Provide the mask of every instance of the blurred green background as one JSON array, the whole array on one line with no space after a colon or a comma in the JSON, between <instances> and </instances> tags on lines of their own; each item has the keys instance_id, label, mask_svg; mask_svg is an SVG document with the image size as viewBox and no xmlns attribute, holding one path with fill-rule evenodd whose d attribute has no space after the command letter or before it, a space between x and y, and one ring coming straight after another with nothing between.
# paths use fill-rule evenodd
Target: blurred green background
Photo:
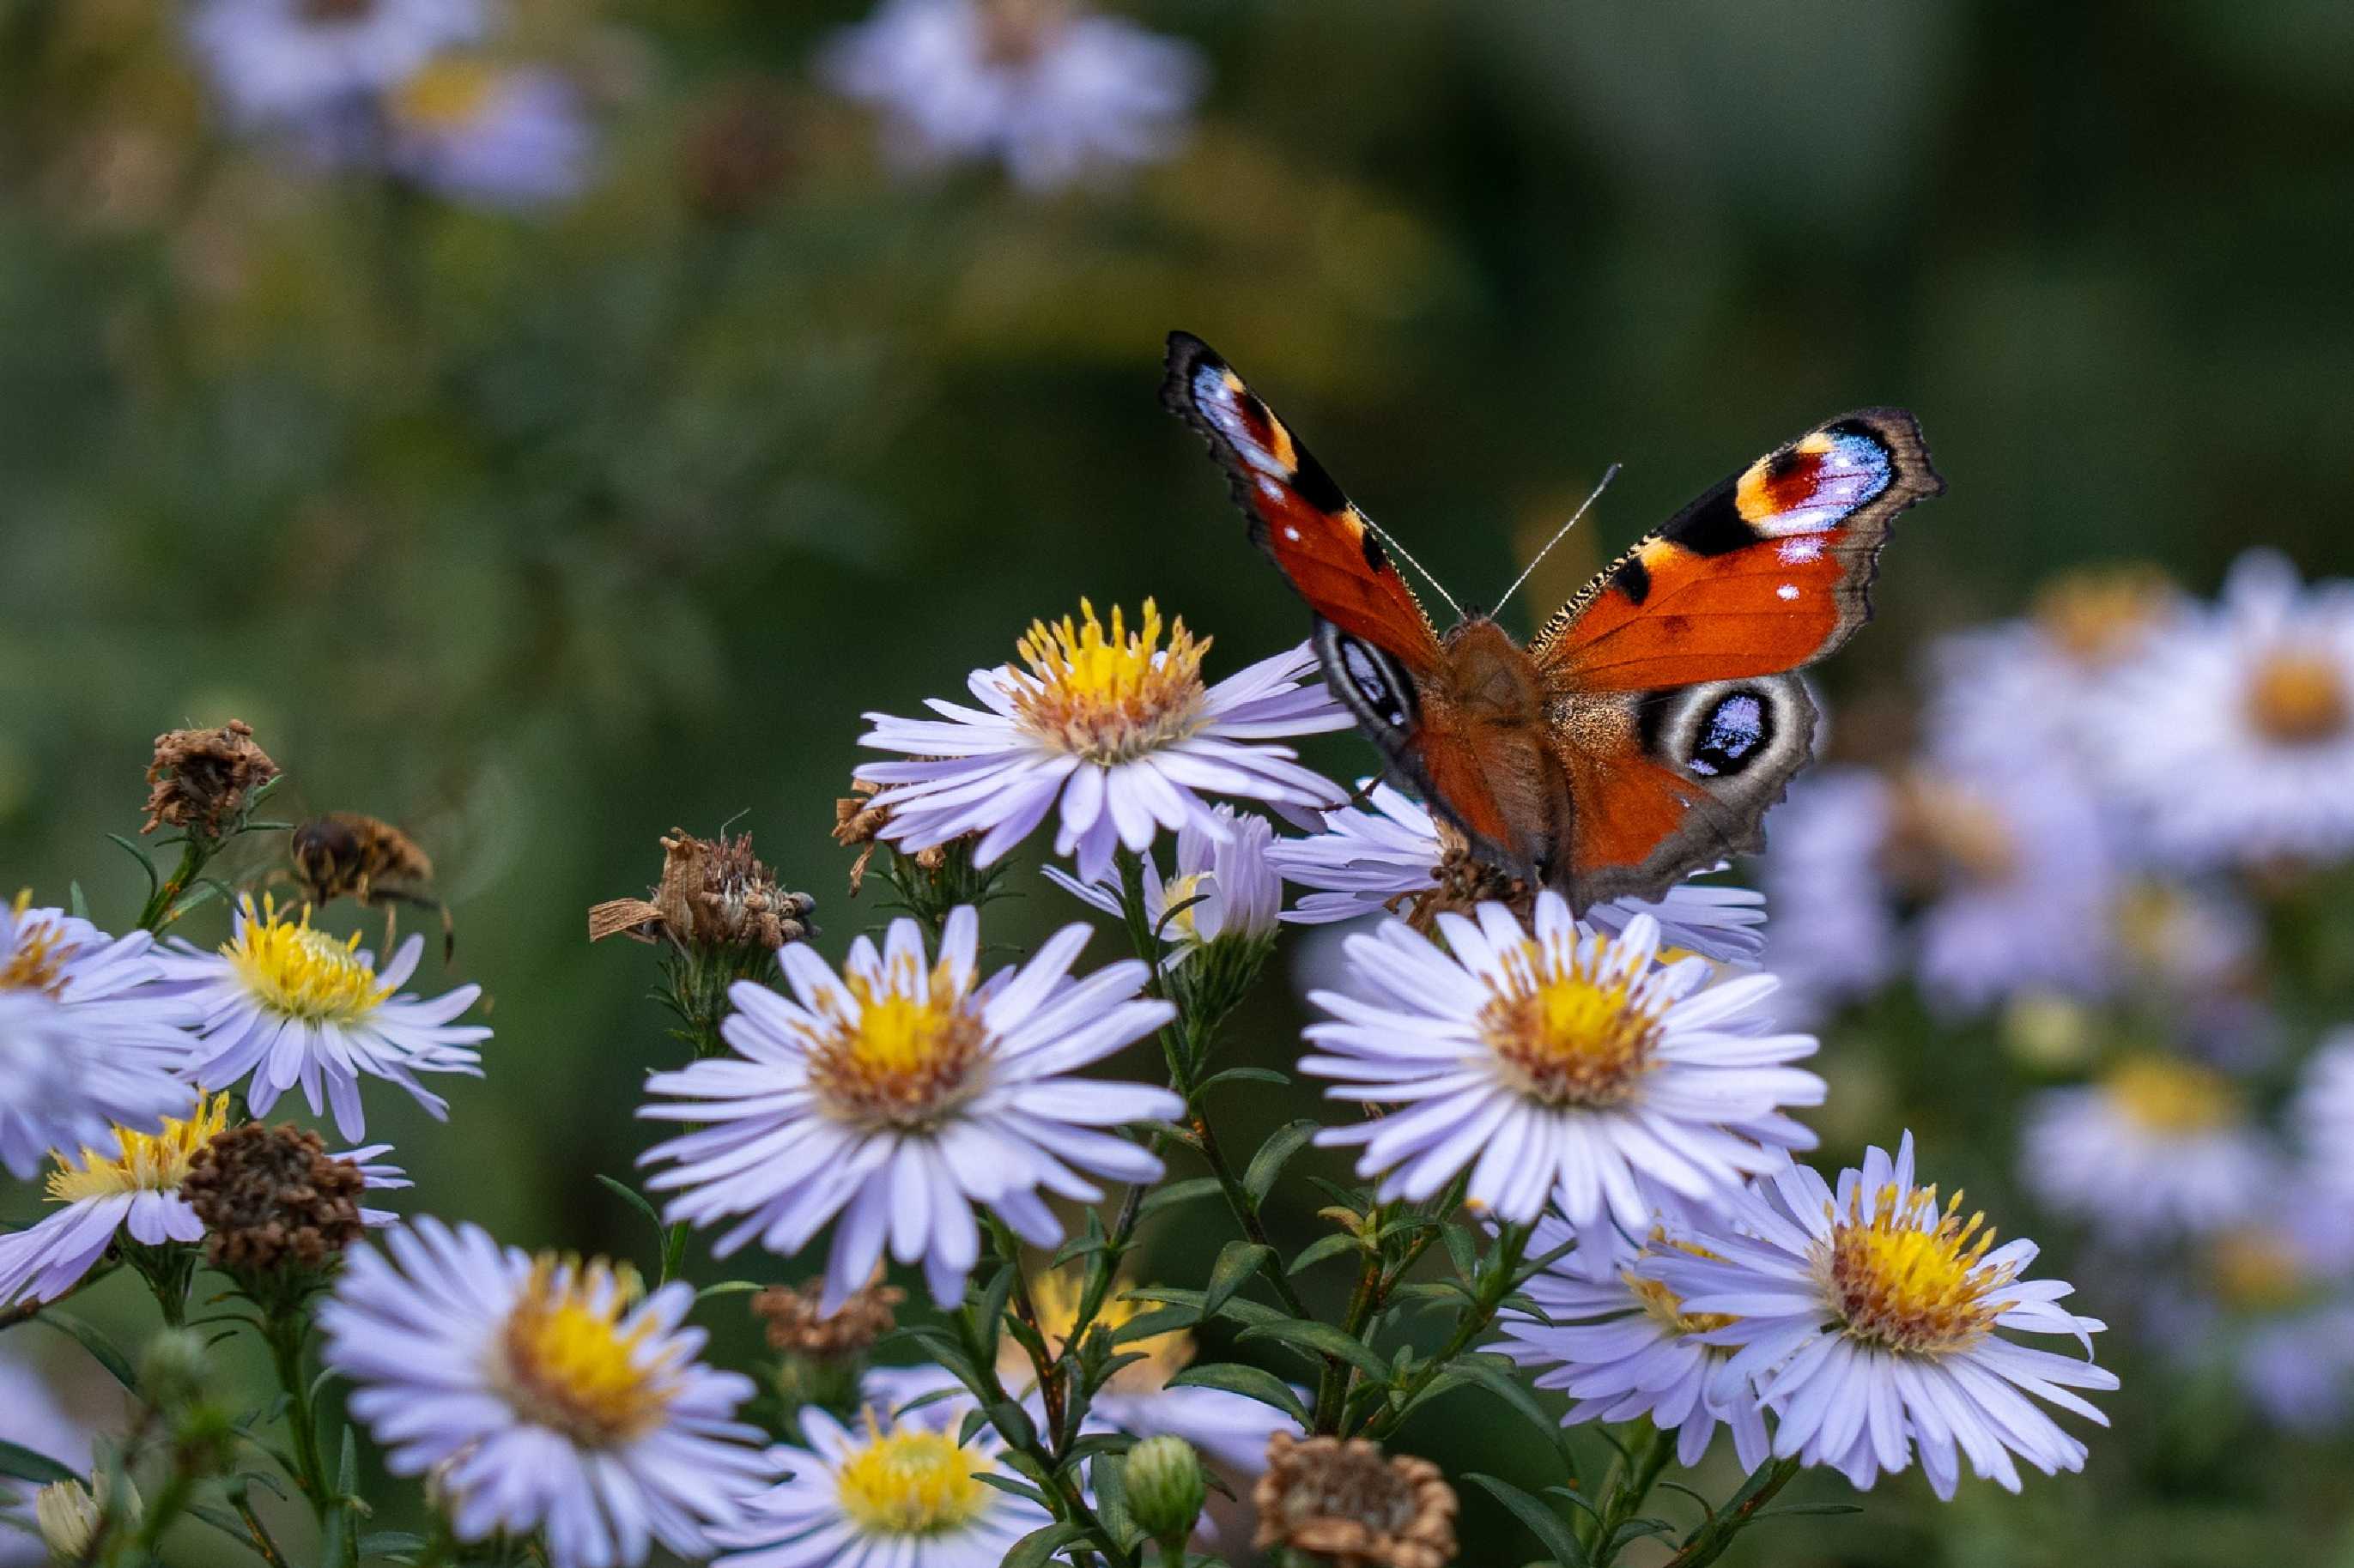
<instances>
[{"instance_id":1,"label":"blurred green background","mask_svg":"<svg viewBox=\"0 0 2354 1568\"><path fill-rule=\"evenodd\" d=\"M663 830L742 826L790 885L813 891L828 954L885 915L843 896L847 856L827 839L865 709L906 713L1003 658L1029 618L1150 595L1214 639L1214 677L1303 636L1307 615L1249 547L1198 444L1156 405L1161 335L1182 325L1219 346L1460 599L1487 603L1612 461L1627 470L1511 614L1525 627L1641 530L1765 449L1840 408L1887 401L1918 412L1951 493L1907 519L1885 564L1879 624L1822 673L1840 713L1868 727L1932 635L2018 607L2049 570L2093 559L2154 557L2201 593L2244 545L2277 542L2312 575L2354 571L2344 513L2354 334L2354 11L2338 0L1589 5L1557 0L1169 0L1128 14L1204 49L1212 83L1185 147L1119 185L1033 195L984 166L900 179L877 158L872 118L812 80L811 52L858 5L525 0L513 30L588 85L599 138L594 178L578 200L534 216L487 215L366 175L326 175L220 126L166 6L146 0L0 0L0 884L58 903L79 878L101 923L127 923L143 884L103 834L133 831L150 736L241 716L290 774L286 800L397 819L434 853L496 1036L445 1127L376 1092L369 1119L419 1179L405 1208L474 1217L514 1242L645 1255L643 1224L589 1179L631 1168L638 1078L673 1058L642 949L586 944L584 908L652 882ZM2354 1561L2344 1530L2345 1448L2262 1436L2110 1348L2128 1376L2085 1477L1935 1505L1914 1476L1879 1490L1858 1520L1794 1520L1744 1540L1741 1563ZM1828 1158L1913 1123L1997 1214L2011 1151L1966 1136L1999 1123L2003 1070L1983 1039L1941 1034L1932 1066L1901 1032L1831 1044ZM1528 1480L1536 1449L1460 1394L1410 1429L1405 1446ZM1024 872L991 935L1023 945L1076 908ZM1240 1054L1283 1061L1299 1021L1279 994L1246 1017ZM1528 1552L1477 1494L1468 1500L1467 1563ZM1219 1236L1159 1234L1147 1249L1172 1277L1199 1268ZM1372 752L1346 735L1310 748L1337 772L1366 770ZM816 1266L753 1256L727 1271L797 1280ZM705 1310L735 1351L754 1341L726 1300ZM1243 1106L1242 1144L1299 1106ZM1312 1235L1314 1194L1301 1183L1288 1234ZM116 1282L102 1303L136 1321L134 1287Z\"/></svg>"}]
</instances>

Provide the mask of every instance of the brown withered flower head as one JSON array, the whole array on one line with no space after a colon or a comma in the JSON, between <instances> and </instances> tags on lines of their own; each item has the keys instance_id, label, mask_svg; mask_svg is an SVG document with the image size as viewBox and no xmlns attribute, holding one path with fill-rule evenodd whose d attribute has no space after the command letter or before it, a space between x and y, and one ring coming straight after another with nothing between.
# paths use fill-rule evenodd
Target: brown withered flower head
<instances>
[{"instance_id":1,"label":"brown withered flower head","mask_svg":"<svg viewBox=\"0 0 2354 1568\"><path fill-rule=\"evenodd\" d=\"M852 1295L840 1310L829 1317L819 1312L825 1280L821 1277L807 1281L798 1288L774 1285L757 1293L750 1301L753 1311L766 1321L768 1344L774 1350L813 1359L835 1360L861 1353L896 1327L895 1308L906 1299L905 1291L875 1280Z\"/></svg>"},{"instance_id":2,"label":"brown withered flower head","mask_svg":"<svg viewBox=\"0 0 2354 1568\"><path fill-rule=\"evenodd\" d=\"M854 898L858 894L883 832L893 818L891 809L871 804L872 798L883 786L864 779L853 779L854 796L836 800L835 842L845 847L860 847L849 874L849 891ZM936 873L945 864L950 843L943 843L913 853L908 856L922 872Z\"/></svg>"},{"instance_id":3,"label":"brown withered flower head","mask_svg":"<svg viewBox=\"0 0 2354 1568\"><path fill-rule=\"evenodd\" d=\"M660 842L666 854L661 880L650 899L624 898L599 903L588 912L591 941L620 933L649 943L667 938L682 947L775 950L812 935L813 897L779 888L771 870L753 853L749 833L705 841L675 827Z\"/></svg>"},{"instance_id":4,"label":"brown withered flower head","mask_svg":"<svg viewBox=\"0 0 2354 1568\"><path fill-rule=\"evenodd\" d=\"M1457 1498L1435 1464L1415 1457L1388 1457L1371 1440L1317 1436L1304 1440L1279 1430L1267 1446L1268 1467L1253 1493L1258 1521L1254 1545L1262 1551L1280 1546L1320 1557L1337 1568L1442 1568L1455 1558Z\"/></svg>"},{"instance_id":5,"label":"brown withered flower head","mask_svg":"<svg viewBox=\"0 0 2354 1568\"><path fill-rule=\"evenodd\" d=\"M215 839L235 824L254 791L281 772L275 763L254 741L250 726L233 719L219 728L175 730L157 736L145 778L151 787L142 834L166 824Z\"/></svg>"},{"instance_id":6,"label":"brown withered flower head","mask_svg":"<svg viewBox=\"0 0 2354 1568\"><path fill-rule=\"evenodd\" d=\"M228 1129L214 1138L195 1158L180 1191L206 1227L207 1257L215 1267L241 1274L266 1274L289 1262L301 1269L316 1271L364 1234L358 1202L366 1181L357 1165L330 1156L318 1134L289 1124L271 1126L255 1122Z\"/></svg>"}]
</instances>

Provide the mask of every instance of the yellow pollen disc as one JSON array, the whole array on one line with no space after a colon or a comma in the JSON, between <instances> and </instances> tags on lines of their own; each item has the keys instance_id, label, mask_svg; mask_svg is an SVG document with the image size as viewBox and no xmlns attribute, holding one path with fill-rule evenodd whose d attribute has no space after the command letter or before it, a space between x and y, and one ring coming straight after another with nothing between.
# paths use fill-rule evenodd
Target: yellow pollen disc
<instances>
[{"instance_id":1,"label":"yellow pollen disc","mask_svg":"<svg viewBox=\"0 0 2354 1568\"><path fill-rule=\"evenodd\" d=\"M1959 1217L1960 1192L1940 1213L1935 1186L1903 1193L1892 1185L1880 1190L1874 1216L1865 1219L1861 1191L1842 1216L1835 1213L1832 1236L1818 1249L1815 1264L1818 1279L1850 1338L1904 1353L1936 1355L1964 1349L1981 1339L2012 1300L2000 1293L2015 1276L2011 1267L1981 1270L1978 1266L1996 1239L1979 1213Z\"/></svg>"},{"instance_id":2,"label":"yellow pollen disc","mask_svg":"<svg viewBox=\"0 0 2354 1568\"><path fill-rule=\"evenodd\" d=\"M2354 711L2340 662L2323 652L2285 648L2272 652L2254 671L2244 695L2249 720L2262 737L2282 746L2306 746L2330 740L2345 733Z\"/></svg>"},{"instance_id":3,"label":"yellow pollen disc","mask_svg":"<svg viewBox=\"0 0 2354 1568\"><path fill-rule=\"evenodd\" d=\"M349 1021L367 1015L391 993L391 987L379 983L373 969L358 953L358 934L343 942L310 927L307 906L298 920L289 920L273 904L265 903L260 919L254 918L250 904L247 907L248 919L235 939L220 948L250 991L265 1007L282 1015L315 1021Z\"/></svg>"},{"instance_id":4,"label":"yellow pollen disc","mask_svg":"<svg viewBox=\"0 0 2354 1568\"><path fill-rule=\"evenodd\" d=\"M2208 1272L2217 1293L2228 1307L2247 1311L2276 1311L2296 1305L2307 1296L2314 1281L2297 1251L2284 1235L2262 1227L2253 1226L2219 1234L2209 1246Z\"/></svg>"},{"instance_id":5,"label":"yellow pollen disc","mask_svg":"<svg viewBox=\"0 0 2354 1568\"><path fill-rule=\"evenodd\" d=\"M2232 1124L2239 1118L2239 1099L2228 1080L2203 1067L2178 1059L2149 1055L2129 1059L2107 1072L2100 1086L2110 1104L2138 1128L2161 1136L2180 1137L2209 1131Z\"/></svg>"},{"instance_id":6,"label":"yellow pollen disc","mask_svg":"<svg viewBox=\"0 0 2354 1568\"><path fill-rule=\"evenodd\" d=\"M1170 625L1168 647L1159 648L1163 625L1153 600L1145 600L1138 631L1128 632L1120 609L1114 607L1108 630L1098 621L1089 601L1081 600L1081 621L1035 622L1016 646L1029 673L1013 672L1015 713L1024 730L1058 749L1102 766L1123 762L1183 738L1198 727L1207 692L1199 672L1211 641L1194 639L1180 620Z\"/></svg>"},{"instance_id":7,"label":"yellow pollen disc","mask_svg":"<svg viewBox=\"0 0 2354 1568\"><path fill-rule=\"evenodd\" d=\"M139 1192L177 1191L187 1174L193 1159L226 1127L229 1097L225 1092L207 1100L199 1096L192 1116L186 1119L163 1118L161 1131L151 1135L116 1128L118 1153L111 1158L84 1147L78 1162L56 1155L60 1169L47 1179L47 1192L51 1201L61 1202Z\"/></svg>"},{"instance_id":8,"label":"yellow pollen disc","mask_svg":"<svg viewBox=\"0 0 2354 1568\"><path fill-rule=\"evenodd\" d=\"M1661 1282L1623 1272L1621 1277L1638 1299L1646 1315L1678 1336L1702 1333L1727 1327L1740 1320L1736 1315L1711 1313L1685 1313L1681 1308L1681 1298Z\"/></svg>"},{"instance_id":9,"label":"yellow pollen disc","mask_svg":"<svg viewBox=\"0 0 2354 1568\"><path fill-rule=\"evenodd\" d=\"M869 1414L867 1443L846 1455L836 1474L838 1495L843 1512L867 1534L927 1536L962 1529L986 1510L992 1491L975 1476L995 1468L986 1457L960 1447L949 1434L909 1427L885 1432Z\"/></svg>"},{"instance_id":10,"label":"yellow pollen disc","mask_svg":"<svg viewBox=\"0 0 2354 1568\"><path fill-rule=\"evenodd\" d=\"M1146 1394L1159 1392L1194 1358L1194 1347L1190 1335L1180 1329L1159 1334L1118 1344L1118 1353L1141 1355L1115 1372L1107 1386L1120 1394ZM1050 1353L1059 1357L1077 1319L1081 1292L1067 1271L1038 1275L1030 1284L1040 1330ZM1136 1302L1119 1298L1119 1287L1112 1287L1093 1319L1108 1333L1115 1333L1147 1308ZM1001 1342L998 1368L1002 1381L1024 1387L1035 1380L1035 1371L1025 1352L1009 1338Z\"/></svg>"},{"instance_id":11,"label":"yellow pollen disc","mask_svg":"<svg viewBox=\"0 0 2354 1568\"><path fill-rule=\"evenodd\" d=\"M479 60L460 57L446 57L421 67L391 93L390 112L396 121L424 131L462 131L479 121L495 95L500 78L495 69Z\"/></svg>"},{"instance_id":12,"label":"yellow pollen disc","mask_svg":"<svg viewBox=\"0 0 2354 1568\"><path fill-rule=\"evenodd\" d=\"M676 1389L670 1356L642 1362L639 1350L655 1327L650 1319L624 1330L620 1322L642 1295L634 1271L615 1269L600 1260L583 1267L562 1267L553 1256L542 1256L510 1312L495 1347L494 1380L513 1407L526 1420L561 1433L581 1446L594 1448L628 1441L657 1427Z\"/></svg>"},{"instance_id":13,"label":"yellow pollen disc","mask_svg":"<svg viewBox=\"0 0 2354 1568\"><path fill-rule=\"evenodd\" d=\"M63 928L48 919L28 927L27 922L31 895L28 888L18 895L14 904L17 938L14 950L0 958L0 990L25 990L59 995L64 988L63 968L78 948L63 941Z\"/></svg>"},{"instance_id":14,"label":"yellow pollen disc","mask_svg":"<svg viewBox=\"0 0 2354 1568\"><path fill-rule=\"evenodd\" d=\"M1918 892L1933 892L1958 884L1989 885L2009 880L2019 865L2018 846L2001 816L1986 800L1954 783L1916 773L1901 779L1894 793L1891 824L1879 857L1885 874L1901 885Z\"/></svg>"},{"instance_id":15,"label":"yellow pollen disc","mask_svg":"<svg viewBox=\"0 0 2354 1568\"><path fill-rule=\"evenodd\" d=\"M1209 873L1185 875L1171 880L1163 887L1164 907L1184 906L1165 921L1163 932L1187 947L1197 944L1202 940L1194 917L1202 905L1197 901L1208 891Z\"/></svg>"},{"instance_id":16,"label":"yellow pollen disc","mask_svg":"<svg viewBox=\"0 0 2354 1568\"><path fill-rule=\"evenodd\" d=\"M2031 614L2060 651L2088 670L2108 668L2137 652L2146 633L2156 625L2170 596L2170 585L2163 573L2154 567L2139 565L2082 571L2064 575L2039 593Z\"/></svg>"},{"instance_id":17,"label":"yellow pollen disc","mask_svg":"<svg viewBox=\"0 0 2354 1568\"><path fill-rule=\"evenodd\" d=\"M979 1010L945 964L925 977L904 962L875 981L858 974L844 975L843 983L858 1003L854 1016L832 1017L830 1032L810 1051L810 1081L828 1108L843 1119L862 1124L917 1127L931 1124L977 1087L975 1070L989 1042Z\"/></svg>"},{"instance_id":18,"label":"yellow pollen disc","mask_svg":"<svg viewBox=\"0 0 2354 1568\"><path fill-rule=\"evenodd\" d=\"M1567 945L1549 947L1528 941L1507 962L1510 978L1480 1012L1479 1029L1510 1084L1545 1105L1601 1108L1625 1103L1651 1066L1659 1031L1659 1003L1637 996L1635 975L1602 978L1615 957L1614 944L1603 942L1585 959Z\"/></svg>"}]
</instances>

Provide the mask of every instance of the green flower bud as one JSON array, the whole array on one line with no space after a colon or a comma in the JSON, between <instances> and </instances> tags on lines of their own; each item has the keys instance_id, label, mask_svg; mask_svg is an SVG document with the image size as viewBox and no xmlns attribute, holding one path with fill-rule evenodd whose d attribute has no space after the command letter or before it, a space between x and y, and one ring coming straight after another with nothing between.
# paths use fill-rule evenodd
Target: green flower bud
<instances>
[{"instance_id":1,"label":"green flower bud","mask_svg":"<svg viewBox=\"0 0 2354 1568\"><path fill-rule=\"evenodd\" d=\"M79 1480L59 1481L42 1487L35 1496L35 1518L42 1540L57 1563L78 1563L88 1558L103 1518L110 1493L109 1475L102 1470L95 1477L94 1490ZM123 1512L128 1521L135 1522L142 1510L137 1492L126 1480Z\"/></svg>"},{"instance_id":2,"label":"green flower bud","mask_svg":"<svg viewBox=\"0 0 2354 1568\"><path fill-rule=\"evenodd\" d=\"M143 1348L140 1368L140 1383L153 1404L161 1409L175 1409L198 1402L205 1394L208 1383L207 1352L202 1337L193 1330L164 1330L152 1338Z\"/></svg>"},{"instance_id":3,"label":"green flower bud","mask_svg":"<svg viewBox=\"0 0 2354 1568\"><path fill-rule=\"evenodd\" d=\"M1143 1439L1129 1451L1123 1474L1128 1505L1135 1522L1158 1542L1182 1542L1191 1536L1206 1498L1207 1484L1198 1455L1189 1443L1176 1436L1163 1435Z\"/></svg>"}]
</instances>

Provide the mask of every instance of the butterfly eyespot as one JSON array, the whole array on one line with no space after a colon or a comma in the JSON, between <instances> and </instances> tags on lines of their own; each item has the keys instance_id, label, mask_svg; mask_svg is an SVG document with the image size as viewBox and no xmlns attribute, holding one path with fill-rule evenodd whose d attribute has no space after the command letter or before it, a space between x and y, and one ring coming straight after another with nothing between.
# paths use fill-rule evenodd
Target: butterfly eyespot
<instances>
[{"instance_id":1,"label":"butterfly eyespot","mask_svg":"<svg viewBox=\"0 0 2354 1568\"><path fill-rule=\"evenodd\" d=\"M1714 778L1738 773L1772 744L1773 735L1772 709L1760 694L1741 689L1723 696L1700 718L1691 752L1685 761L1690 771L1703 778Z\"/></svg>"},{"instance_id":2,"label":"butterfly eyespot","mask_svg":"<svg viewBox=\"0 0 2354 1568\"><path fill-rule=\"evenodd\" d=\"M1401 733L1411 729L1416 722L1416 706L1408 676L1385 652L1344 633L1328 622L1320 622L1316 632L1316 646L1331 686L1363 724L1380 730Z\"/></svg>"}]
</instances>

